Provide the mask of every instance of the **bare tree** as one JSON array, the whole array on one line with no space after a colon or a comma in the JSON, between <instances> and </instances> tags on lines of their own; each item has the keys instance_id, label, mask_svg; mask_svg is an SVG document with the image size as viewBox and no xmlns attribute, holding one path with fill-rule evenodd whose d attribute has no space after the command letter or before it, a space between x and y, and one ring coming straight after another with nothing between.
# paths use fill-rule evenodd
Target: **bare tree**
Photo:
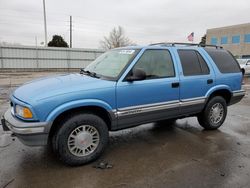
<instances>
[{"instance_id":1,"label":"bare tree","mask_svg":"<svg viewBox=\"0 0 250 188\"><path fill-rule=\"evenodd\" d=\"M125 36L125 32L123 28L120 26L117 27L119 28L113 28L111 32L110 32L108 37L105 36L103 40L100 41L100 44L103 49L110 49L120 47L132 45L134 45L134 44L129 38Z\"/></svg>"}]
</instances>

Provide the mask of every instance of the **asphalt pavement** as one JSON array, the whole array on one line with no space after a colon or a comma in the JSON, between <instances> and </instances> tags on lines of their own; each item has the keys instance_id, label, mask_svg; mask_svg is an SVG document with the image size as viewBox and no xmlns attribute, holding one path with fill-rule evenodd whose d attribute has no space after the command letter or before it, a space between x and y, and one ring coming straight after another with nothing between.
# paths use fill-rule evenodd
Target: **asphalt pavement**
<instances>
[{"instance_id":1,"label":"asphalt pavement","mask_svg":"<svg viewBox=\"0 0 250 188\"><path fill-rule=\"evenodd\" d=\"M91 188L98 187L104 188L113 187L195 187L199 188L202 187L235 187L250 187L250 99L248 93L240 103L229 107L226 121L220 129L213 131L204 131L199 125L196 118L188 118L177 120L175 124L171 125L152 123L143 125L133 128L110 133L109 145L100 159L88 165L77 167L72 167L66 166L59 161L48 147L29 147L22 144L14 137L4 134L0 127L0 187L58 187L62 188L77 187ZM30 80L48 75L61 74L57 72L39 72L7 73L0 73L0 115L7 109L9 104L8 99L9 94L19 85ZM249 94L250 89L250 82L247 77L244 81L244 87ZM109 168L98 168L103 163L109 165Z\"/></svg>"}]
</instances>

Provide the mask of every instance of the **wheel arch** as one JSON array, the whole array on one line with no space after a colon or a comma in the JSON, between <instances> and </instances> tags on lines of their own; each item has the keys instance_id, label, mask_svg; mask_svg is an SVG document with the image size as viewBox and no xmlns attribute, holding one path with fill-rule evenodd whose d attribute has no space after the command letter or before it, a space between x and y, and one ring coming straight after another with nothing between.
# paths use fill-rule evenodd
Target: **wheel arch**
<instances>
[{"instance_id":1,"label":"wheel arch","mask_svg":"<svg viewBox=\"0 0 250 188\"><path fill-rule=\"evenodd\" d=\"M210 90L209 91L206 96L207 100L206 98L206 105L208 101L215 96L219 96L223 97L226 101L227 105L229 104L232 96L232 94L231 90L228 86L224 85L222 86L218 86L214 88L213 88Z\"/></svg>"},{"instance_id":2,"label":"wheel arch","mask_svg":"<svg viewBox=\"0 0 250 188\"><path fill-rule=\"evenodd\" d=\"M46 120L52 122L50 127L47 127L47 131L49 134L49 139L51 138L56 131L60 126L59 122L60 122L75 113L83 113L85 112L92 113L102 118L107 125L108 129L111 130L115 123L115 116L113 112L112 113L112 109L110 106L100 105L100 103L81 103L76 106L71 104L72 105L66 105L66 107L64 103L64 107L58 107L53 111L50 114Z\"/></svg>"}]
</instances>

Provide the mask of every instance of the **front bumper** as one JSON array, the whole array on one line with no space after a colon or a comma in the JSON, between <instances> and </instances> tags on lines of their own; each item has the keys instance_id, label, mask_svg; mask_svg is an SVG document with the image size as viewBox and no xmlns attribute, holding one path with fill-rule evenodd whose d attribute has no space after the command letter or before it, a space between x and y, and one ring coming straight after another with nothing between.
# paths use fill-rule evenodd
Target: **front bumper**
<instances>
[{"instance_id":1,"label":"front bumper","mask_svg":"<svg viewBox=\"0 0 250 188\"><path fill-rule=\"evenodd\" d=\"M13 132L22 143L26 145L33 146L47 145L48 137L47 127L49 127L51 123L45 122L24 122L14 117L11 112L11 109L8 109L4 115L1 120L3 129L5 131L9 131Z\"/></svg>"}]
</instances>

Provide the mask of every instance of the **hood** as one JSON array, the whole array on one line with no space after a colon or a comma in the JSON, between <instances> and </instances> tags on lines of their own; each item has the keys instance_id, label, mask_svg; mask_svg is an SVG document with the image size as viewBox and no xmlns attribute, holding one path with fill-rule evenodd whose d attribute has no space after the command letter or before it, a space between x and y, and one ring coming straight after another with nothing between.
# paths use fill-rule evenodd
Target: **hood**
<instances>
[{"instance_id":1,"label":"hood","mask_svg":"<svg viewBox=\"0 0 250 188\"><path fill-rule=\"evenodd\" d=\"M111 81L103 80L96 78L90 77L85 75L77 74L64 74L66 75L61 75L39 79L29 82L17 88L13 93L14 97L22 101L27 103L31 103L32 101L36 101L60 95L82 91L91 90L96 88L101 89L99 88L110 87L112 82L113 83L115 82Z\"/></svg>"}]
</instances>

